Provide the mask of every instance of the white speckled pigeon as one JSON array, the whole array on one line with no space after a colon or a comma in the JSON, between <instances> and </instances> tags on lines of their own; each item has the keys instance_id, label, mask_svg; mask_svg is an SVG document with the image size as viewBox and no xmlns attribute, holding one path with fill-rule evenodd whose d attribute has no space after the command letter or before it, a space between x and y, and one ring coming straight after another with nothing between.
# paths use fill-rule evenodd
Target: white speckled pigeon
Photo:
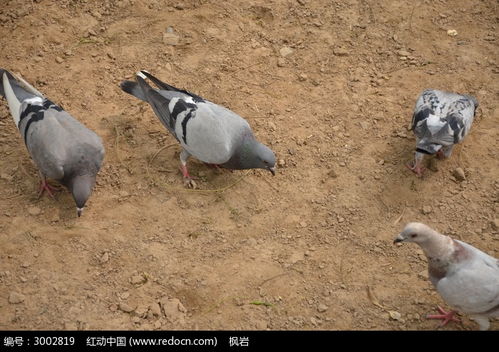
<instances>
[{"instance_id":1,"label":"white speckled pigeon","mask_svg":"<svg viewBox=\"0 0 499 352\"><path fill-rule=\"evenodd\" d=\"M428 260L429 278L439 294L452 307L472 317L479 325L481 330L486 330L490 327L489 318L494 317L499 317L499 260L466 243L441 234L422 223L409 223L399 235L395 238L394 243L403 242L415 242L422 248ZM443 319L443 325L454 319L454 311L446 312L438 306L441 315L431 315L427 318L436 319Z\"/></svg>"},{"instance_id":2,"label":"white speckled pigeon","mask_svg":"<svg viewBox=\"0 0 499 352\"><path fill-rule=\"evenodd\" d=\"M406 166L420 177L424 169L421 165L425 154L437 154L438 158L450 157L454 144L460 143L470 130L478 104L476 98L468 95L464 95L432 89L429 89L422 92L417 100L412 120L412 129L416 136L416 146L415 159L413 163Z\"/></svg>"},{"instance_id":3,"label":"white speckled pigeon","mask_svg":"<svg viewBox=\"0 0 499 352\"><path fill-rule=\"evenodd\" d=\"M100 137L76 120L60 107L49 100L20 77L16 78L6 70L0 69L0 95L6 98L14 121L23 138L29 153L40 171L41 180L39 196L45 191L52 197L51 189L45 178L50 178L58 181L67 187L72 194L76 204L78 217L80 216L94 186L97 173L100 169L104 155L104 149Z\"/></svg>"},{"instance_id":4,"label":"white speckled pigeon","mask_svg":"<svg viewBox=\"0 0 499 352\"><path fill-rule=\"evenodd\" d=\"M146 71L142 71L137 74L137 82L129 81L124 81L120 84L122 90L150 104L162 123L180 143L183 149L180 155L181 171L188 186L196 187L187 170L187 160L191 155L206 163L230 169L244 169L259 168L266 169L275 175L275 156L271 149L256 140L250 127L246 120L228 109L204 99L192 93L178 89L163 82L153 76ZM160 88L156 90L147 84L145 78L148 78Z\"/></svg>"}]
</instances>

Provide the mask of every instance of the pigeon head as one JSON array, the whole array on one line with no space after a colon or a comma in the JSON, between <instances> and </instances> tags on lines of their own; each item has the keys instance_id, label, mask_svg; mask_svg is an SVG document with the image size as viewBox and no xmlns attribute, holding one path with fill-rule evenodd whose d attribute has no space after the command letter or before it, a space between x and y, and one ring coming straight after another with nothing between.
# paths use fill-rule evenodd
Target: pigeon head
<instances>
[{"instance_id":1,"label":"pigeon head","mask_svg":"<svg viewBox=\"0 0 499 352\"><path fill-rule=\"evenodd\" d=\"M275 162L276 164L275 156L273 152L270 148L253 138L249 138L244 140L240 150L240 155L241 169L247 169L256 168L265 169L269 171L275 176Z\"/></svg>"},{"instance_id":2,"label":"pigeon head","mask_svg":"<svg viewBox=\"0 0 499 352\"><path fill-rule=\"evenodd\" d=\"M82 214L85 204L92 192L93 187L95 183L95 175L76 175L69 180L66 184L68 188L72 194L76 204L78 217Z\"/></svg>"},{"instance_id":3,"label":"pigeon head","mask_svg":"<svg viewBox=\"0 0 499 352\"><path fill-rule=\"evenodd\" d=\"M434 231L429 227L424 224L420 223L413 222L406 225L402 232L395 238L394 243L407 242L413 242L418 244L423 245L433 237Z\"/></svg>"},{"instance_id":4,"label":"pigeon head","mask_svg":"<svg viewBox=\"0 0 499 352\"><path fill-rule=\"evenodd\" d=\"M275 162L276 164L275 156L272 150L258 141L252 135L246 135L243 139L241 143L229 161L221 165L229 169L250 169L257 168L269 170L275 176Z\"/></svg>"}]
</instances>

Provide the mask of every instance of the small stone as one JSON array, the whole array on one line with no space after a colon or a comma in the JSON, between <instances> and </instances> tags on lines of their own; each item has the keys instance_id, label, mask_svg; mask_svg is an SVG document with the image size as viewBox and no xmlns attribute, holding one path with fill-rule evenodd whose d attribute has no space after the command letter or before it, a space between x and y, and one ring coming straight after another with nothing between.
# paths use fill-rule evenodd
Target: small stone
<instances>
[{"instance_id":1,"label":"small stone","mask_svg":"<svg viewBox=\"0 0 499 352\"><path fill-rule=\"evenodd\" d=\"M402 316L401 315L399 312L395 311L390 311L388 312L391 319L398 321L400 321Z\"/></svg>"},{"instance_id":2,"label":"small stone","mask_svg":"<svg viewBox=\"0 0 499 352\"><path fill-rule=\"evenodd\" d=\"M134 324L139 324L140 322L140 318L137 316L133 316L135 317L131 317L133 318L131 319Z\"/></svg>"},{"instance_id":3,"label":"small stone","mask_svg":"<svg viewBox=\"0 0 499 352\"><path fill-rule=\"evenodd\" d=\"M162 325L161 321L157 320L159 321L156 321L153 325L155 329L160 329Z\"/></svg>"},{"instance_id":4,"label":"small stone","mask_svg":"<svg viewBox=\"0 0 499 352\"><path fill-rule=\"evenodd\" d=\"M337 56L348 56L349 54L348 50L344 48L340 47L336 47L338 48L333 49L333 54Z\"/></svg>"},{"instance_id":5,"label":"small stone","mask_svg":"<svg viewBox=\"0 0 499 352\"><path fill-rule=\"evenodd\" d=\"M277 60L277 65L278 67L282 67L285 66L286 62L286 61L283 57L279 57Z\"/></svg>"},{"instance_id":6,"label":"small stone","mask_svg":"<svg viewBox=\"0 0 499 352\"><path fill-rule=\"evenodd\" d=\"M328 307L329 306L325 306L327 305L321 303L321 304L318 305L317 310L319 313L323 313L323 312L327 311Z\"/></svg>"},{"instance_id":7,"label":"small stone","mask_svg":"<svg viewBox=\"0 0 499 352\"><path fill-rule=\"evenodd\" d=\"M11 304L19 304L25 301L25 296L22 294L13 291L9 294L8 301Z\"/></svg>"},{"instance_id":8,"label":"small stone","mask_svg":"<svg viewBox=\"0 0 499 352\"><path fill-rule=\"evenodd\" d=\"M103 264L109 261L109 254L110 253L106 252L99 258L101 259L99 259L101 264Z\"/></svg>"},{"instance_id":9,"label":"small stone","mask_svg":"<svg viewBox=\"0 0 499 352\"><path fill-rule=\"evenodd\" d=\"M162 39L164 44L174 46L178 45L180 39L178 35L174 33L169 33L165 32L167 33L163 33L163 37Z\"/></svg>"},{"instance_id":10,"label":"small stone","mask_svg":"<svg viewBox=\"0 0 499 352\"><path fill-rule=\"evenodd\" d=\"M138 317L142 318L146 318L149 308L149 307L144 305L140 305L135 309L135 313Z\"/></svg>"},{"instance_id":11,"label":"small stone","mask_svg":"<svg viewBox=\"0 0 499 352\"><path fill-rule=\"evenodd\" d=\"M152 312L153 316L157 317L161 315L161 308L159 304L155 302L156 303L152 303L149 307L149 310Z\"/></svg>"},{"instance_id":12,"label":"small stone","mask_svg":"<svg viewBox=\"0 0 499 352\"><path fill-rule=\"evenodd\" d=\"M418 275L421 279L428 280L429 277L428 270L424 270L419 273L418 274Z\"/></svg>"},{"instance_id":13,"label":"small stone","mask_svg":"<svg viewBox=\"0 0 499 352\"><path fill-rule=\"evenodd\" d=\"M447 35L452 36L457 36L458 32L457 31L453 29L449 29L448 31L447 29Z\"/></svg>"},{"instance_id":14,"label":"small stone","mask_svg":"<svg viewBox=\"0 0 499 352\"><path fill-rule=\"evenodd\" d=\"M499 230L499 218L496 218L490 222L492 229L496 231Z\"/></svg>"},{"instance_id":15,"label":"small stone","mask_svg":"<svg viewBox=\"0 0 499 352\"><path fill-rule=\"evenodd\" d=\"M432 207L430 206L423 206L422 211L423 214L426 215L430 214L432 211Z\"/></svg>"},{"instance_id":16,"label":"small stone","mask_svg":"<svg viewBox=\"0 0 499 352\"><path fill-rule=\"evenodd\" d=\"M160 301L161 307L162 305L163 312L167 319L172 322L179 320L183 320L186 310L185 308L180 301L176 298L169 299L165 297Z\"/></svg>"},{"instance_id":17,"label":"small stone","mask_svg":"<svg viewBox=\"0 0 499 352\"><path fill-rule=\"evenodd\" d=\"M130 278L130 283L134 285L141 285L147 282L147 278L143 275L135 275Z\"/></svg>"},{"instance_id":18,"label":"small stone","mask_svg":"<svg viewBox=\"0 0 499 352\"><path fill-rule=\"evenodd\" d=\"M299 223L302 228L303 228L307 227L307 223L304 221L302 221Z\"/></svg>"},{"instance_id":19,"label":"small stone","mask_svg":"<svg viewBox=\"0 0 499 352\"><path fill-rule=\"evenodd\" d=\"M396 52L398 53L397 54L402 57L406 57L410 56L410 53L408 51L404 50L400 50Z\"/></svg>"},{"instance_id":20,"label":"small stone","mask_svg":"<svg viewBox=\"0 0 499 352\"><path fill-rule=\"evenodd\" d=\"M14 178L13 177L5 173L1 173L0 176L0 178L6 180L6 181L10 181Z\"/></svg>"},{"instance_id":21,"label":"small stone","mask_svg":"<svg viewBox=\"0 0 499 352\"><path fill-rule=\"evenodd\" d=\"M329 170L329 171L327 175L332 178L337 178L338 176L335 170L333 169Z\"/></svg>"},{"instance_id":22,"label":"small stone","mask_svg":"<svg viewBox=\"0 0 499 352\"><path fill-rule=\"evenodd\" d=\"M458 167L459 168L454 169L453 171L453 175L456 179L456 180L460 181L460 182L465 180L466 179L465 174L463 169Z\"/></svg>"},{"instance_id":23,"label":"small stone","mask_svg":"<svg viewBox=\"0 0 499 352\"><path fill-rule=\"evenodd\" d=\"M119 309L120 310L126 313L130 313L134 311L135 309L135 308L127 304L128 303L121 302L118 307Z\"/></svg>"},{"instance_id":24,"label":"small stone","mask_svg":"<svg viewBox=\"0 0 499 352\"><path fill-rule=\"evenodd\" d=\"M281 167L285 167L286 165L286 163L284 159L279 159L278 162L278 166Z\"/></svg>"},{"instance_id":25,"label":"small stone","mask_svg":"<svg viewBox=\"0 0 499 352\"><path fill-rule=\"evenodd\" d=\"M118 305L114 304L111 304L109 307L110 311L115 312L118 310Z\"/></svg>"},{"instance_id":26,"label":"small stone","mask_svg":"<svg viewBox=\"0 0 499 352\"><path fill-rule=\"evenodd\" d=\"M284 47L282 47L279 52L282 57L286 57L292 54L295 51L291 48L286 46Z\"/></svg>"},{"instance_id":27,"label":"small stone","mask_svg":"<svg viewBox=\"0 0 499 352\"><path fill-rule=\"evenodd\" d=\"M91 29L89 29L88 32L89 36L96 36L97 35L95 31Z\"/></svg>"},{"instance_id":28,"label":"small stone","mask_svg":"<svg viewBox=\"0 0 499 352\"><path fill-rule=\"evenodd\" d=\"M41 209L37 207L29 207L28 209L28 213L33 216L36 216L40 214L41 213Z\"/></svg>"},{"instance_id":29,"label":"small stone","mask_svg":"<svg viewBox=\"0 0 499 352\"><path fill-rule=\"evenodd\" d=\"M299 81L306 81L308 78L309 77L305 74L303 73L298 76Z\"/></svg>"}]
</instances>

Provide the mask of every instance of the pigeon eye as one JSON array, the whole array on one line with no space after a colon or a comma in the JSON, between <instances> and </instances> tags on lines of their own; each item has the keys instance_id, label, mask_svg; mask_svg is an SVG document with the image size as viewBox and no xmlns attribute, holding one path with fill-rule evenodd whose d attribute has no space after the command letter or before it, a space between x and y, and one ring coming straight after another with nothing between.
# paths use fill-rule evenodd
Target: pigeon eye
<instances>
[{"instance_id":1,"label":"pigeon eye","mask_svg":"<svg viewBox=\"0 0 499 352\"><path fill-rule=\"evenodd\" d=\"M413 238L417 237L417 234L411 234L410 237Z\"/></svg>"}]
</instances>

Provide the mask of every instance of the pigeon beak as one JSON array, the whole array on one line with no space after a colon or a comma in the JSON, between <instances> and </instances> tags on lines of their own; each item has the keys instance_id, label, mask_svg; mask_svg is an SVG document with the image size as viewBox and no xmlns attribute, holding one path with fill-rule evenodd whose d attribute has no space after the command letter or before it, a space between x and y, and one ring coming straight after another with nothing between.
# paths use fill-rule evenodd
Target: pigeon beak
<instances>
[{"instance_id":1,"label":"pigeon beak","mask_svg":"<svg viewBox=\"0 0 499 352\"><path fill-rule=\"evenodd\" d=\"M80 217L83 211L83 208L78 208L77 206L77 213L78 217Z\"/></svg>"},{"instance_id":2,"label":"pigeon beak","mask_svg":"<svg viewBox=\"0 0 499 352\"><path fill-rule=\"evenodd\" d=\"M272 174L274 177L276 172L275 170L275 167L268 167L268 169Z\"/></svg>"},{"instance_id":3,"label":"pigeon beak","mask_svg":"<svg viewBox=\"0 0 499 352\"><path fill-rule=\"evenodd\" d=\"M396 244L404 241L404 237L403 239L400 234L395 238L395 241L394 239L393 244Z\"/></svg>"}]
</instances>

